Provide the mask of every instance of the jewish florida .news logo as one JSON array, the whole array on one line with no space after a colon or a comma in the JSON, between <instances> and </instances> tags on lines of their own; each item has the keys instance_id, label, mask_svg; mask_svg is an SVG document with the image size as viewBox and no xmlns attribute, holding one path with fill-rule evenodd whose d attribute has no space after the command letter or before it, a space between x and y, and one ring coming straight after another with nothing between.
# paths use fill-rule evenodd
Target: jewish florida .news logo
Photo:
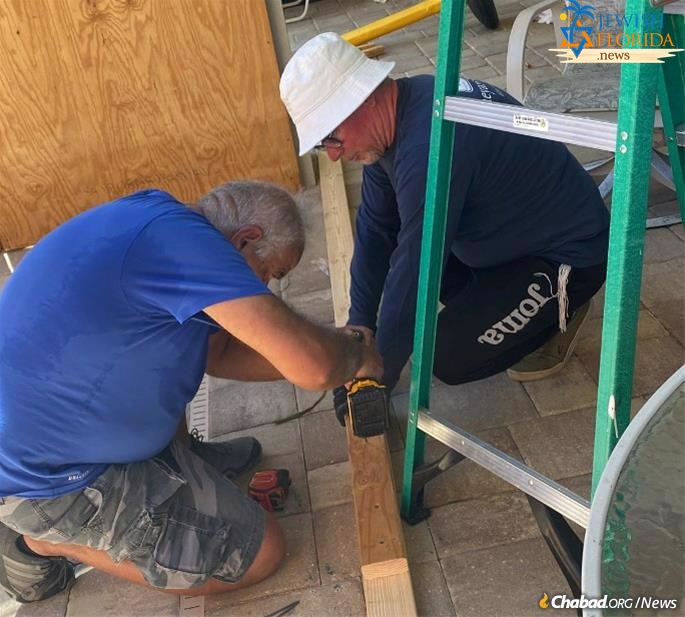
<instances>
[{"instance_id":1,"label":"jewish florida .news logo","mask_svg":"<svg viewBox=\"0 0 685 617\"><path fill-rule=\"evenodd\" d=\"M563 36L560 49L552 49L563 63L662 63L663 59L683 50L676 49L670 34L663 32L663 13L638 14L634 13L611 13L598 11L590 4L581 5L578 0L567 0L565 8L560 16L562 23L561 31ZM640 28L641 32L623 31Z\"/></svg>"}]
</instances>

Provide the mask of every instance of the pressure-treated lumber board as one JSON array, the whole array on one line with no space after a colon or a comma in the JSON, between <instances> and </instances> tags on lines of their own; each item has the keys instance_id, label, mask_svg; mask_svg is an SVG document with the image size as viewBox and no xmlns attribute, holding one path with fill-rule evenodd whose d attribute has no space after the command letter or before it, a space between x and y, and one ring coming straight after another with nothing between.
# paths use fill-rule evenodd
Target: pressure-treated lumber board
<instances>
[{"instance_id":1,"label":"pressure-treated lumber board","mask_svg":"<svg viewBox=\"0 0 685 617\"><path fill-rule=\"evenodd\" d=\"M350 302L349 298L350 280L349 266L351 261L353 249L353 237L351 223L349 214L342 166L340 162L334 163L328 159L326 154L322 153L318 156L320 183L329 265L335 324L340 327L346 325Z\"/></svg>"},{"instance_id":2,"label":"pressure-treated lumber board","mask_svg":"<svg viewBox=\"0 0 685 617\"><path fill-rule=\"evenodd\" d=\"M352 469L353 495L359 542L360 558L367 613L370 617L413 616L417 614L406 556L406 552L394 487L389 450L385 435L364 439L354 437L349 420L347 426L348 451ZM345 326L349 308L349 269L353 248L353 237L341 162L332 163L323 152L319 157L320 180L335 319L336 326Z\"/></svg>"},{"instance_id":3,"label":"pressure-treated lumber board","mask_svg":"<svg viewBox=\"0 0 685 617\"><path fill-rule=\"evenodd\" d=\"M30 245L57 225L86 208L145 187L156 186L169 191L183 201L192 201L215 185L231 179L246 178L269 180L296 190L300 181L287 113L278 94L279 73L265 3L254 0L0 0L0 246L6 249Z\"/></svg>"},{"instance_id":4,"label":"pressure-treated lumber board","mask_svg":"<svg viewBox=\"0 0 685 617\"><path fill-rule=\"evenodd\" d=\"M416 615L415 599L413 593L407 559L403 558L380 563L362 566L362 578L364 594L367 608L367 614L377 617L401 617L409 615Z\"/></svg>"},{"instance_id":5,"label":"pressure-treated lumber board","mask_svg":"<svg viewBox=\"0 0 685 617\"><path fill-rule=\"evenodd\" d=\"M369 43L366 43L358 46L358 48L369 58L374 58L384 54L385 52L385 47L382 45L373 44Z\"/></svg>"},{"instance_id":6,"label":"pressure-treated lumber board","mask_svg":"<svg viewBox=\"0 0 685 617\"><path fill-rule=\"evenodd\" d=\"M347 425L348 450L352 467L353 495L356 514L360 548L360 561L362 566L390 561L406 557L406 552L399 515L393 481L390 455L385 435L361 439L354 436L349 421Z\"/></svg>"}]
</instances>

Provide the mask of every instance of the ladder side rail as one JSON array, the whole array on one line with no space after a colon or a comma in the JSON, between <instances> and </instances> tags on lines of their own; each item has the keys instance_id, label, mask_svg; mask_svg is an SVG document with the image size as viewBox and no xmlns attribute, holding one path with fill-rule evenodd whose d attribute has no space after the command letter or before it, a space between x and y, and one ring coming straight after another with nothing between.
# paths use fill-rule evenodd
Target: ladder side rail
<instances>
[{"instance_id":1,"label":"ladder side rail","mask_svg":"<svg viewBox=\"0 0 685 617\"><path fill-rule=\"evenodd\" d=\"M460 64L466 0L445 0L442 4L439 33L428 169L417 302L408 423L407 429L401 509L404 519L412 518L412 485L414 468L423 462L425 434L417 429L419 408L429 408L437 321L437 308L442 265L454 139L454 124L443 120L445 96L458 94Z\"/></svg>"},{"instance_id":2,"label":"ladder side rail","mask_svg":"<svg viewBox=\"0 0 685 617\"><path fill-rule=\"evenodd\" d=\"M673 178L682 220L685 225L685 144L679 142L678 131L685 132L685 51L665 59L660 71L658 87L658 95ZM664 28L671 36L676 47L685 49L685 15L664 14Z\"/></svg>"},{"instance_id":3,"label":"ladder side rail","mask_svg":"<svg viewBox=\"0 0 685 617\"><path fill-rule=\"evenodd\" d=\"M610 454L630 420L630 413L642 268L642 261L649 186L652 138L659 64L624 63L621 69L617 128L618 132L614 173L615 177L610 226L606 289L603 321L593 463L592 488L593 495ZM662 9L653 9L647 0L627 0L626 14L660 14ZM642 33L644 28L630 25L625 28L626 33Z\"/></svg>"}]
</instances>

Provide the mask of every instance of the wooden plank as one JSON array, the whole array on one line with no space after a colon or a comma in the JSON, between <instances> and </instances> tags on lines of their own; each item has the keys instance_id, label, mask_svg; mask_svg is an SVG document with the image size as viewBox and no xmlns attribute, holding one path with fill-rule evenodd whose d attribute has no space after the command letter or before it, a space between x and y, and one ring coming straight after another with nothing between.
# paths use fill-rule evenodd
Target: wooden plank
<instances>
[{"instance_id":1,"label":"wooden plank","mask_svg":"<svg viewBox=\"0 0 685 617\"><path fill-rule=\"evenodd\" d=\"M252 0L184 0L172 1L1 0L0 5L0 201L0 246L6 249L27 246L71 216L98 203L150 186L166 189L183 201L193 201L212 186L231 179L250 178L270 180L295 190L300 182L288 116L278 94L279 75L265 3Z\"/></svg>"},{"instance_id":2,"label":"wooden plank","mask_svg":"<svg viewBox=\"0 0 685 617\"><path fill-rule=\"evenodd\" d=\"M367 612L368 616L412 616L417 614L406 557L406 552L395 492L389 451L386 435L363 439L354 437L349 420L347 426L348 451L352 469L354 502ZM332 163L324 153L319 154L320 183L336 326L346 325L349 307L349 269L353 248L353 238L341 163Z\"/></svg>"},{"instance_id":3,"label":"wooden plank","mask_svg":"<svg viewBox=\"0 0 685 617\"><path fill-rule=\"evenodd\" d=\"M353 493L360 547L360 561L362 566L407 557L399 514L387 439L385 435L361 439L354 436L349 421L347 424L348 450L352 468Z\"/></svg>"},{"instance_id":4,"label":"wooden plank","mask_svg":"<svg viewBox=\"0 0 685 617\"><path fill-rule=\"evenodd\" d=\"M365 579L368 580L401 574L409 571L407 558L398 558L383 562L362 565L362 572Z\"/></svg>"},{"instance_id":5,"label":"wooden plank","mask_svg":"<svg viewBox=\"0 0 685 617\"><path fill-rule=\"evenodd\" d=\"M348 210L343 171L341 162L333 163L324 152L318 155L320 183L329 266L335 323L338 327L346 325L350 303L349 299L350 279L349 266L351 262L353 247L353 234Z\"/></svg>"},{"instance_id":6,"label":"wooden plank","mask_svg":"<svg viewBox=\"0 0 685 617\"><path fill-rule=\"evenodd\" d=\"M378 44L365 43L357 47L369 58L374 58L384 54L385 52L385 46Z\"/></svg>"},{"instance_id":7,"label":"wooden plank","mask_svg":"<svg viewBox=\"0 0 685 617\"><path fill-rule=\"evenodd\" d=\"M413 593L407 559L396 559L386 562L362 566L362 581L368 617L401 617L409 615L416 615L415 599Z\"/></svg>"}]
</instances>

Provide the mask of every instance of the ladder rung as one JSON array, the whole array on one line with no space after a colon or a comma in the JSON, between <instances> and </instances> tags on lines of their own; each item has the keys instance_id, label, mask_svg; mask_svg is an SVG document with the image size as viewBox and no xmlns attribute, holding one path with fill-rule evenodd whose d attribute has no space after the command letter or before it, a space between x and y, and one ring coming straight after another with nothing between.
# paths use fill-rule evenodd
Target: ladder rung
<instances>
[{"instance_id":1,"label":"ladder rung","mask_svg":"<svg viewBox=\"0 0 685 617\"><path fill-rule=\"evenodd\" d=\"M417 425L419 429L503 479L522 491L530 495L581 526L587 528L590 512L590 503L563 486L553 481L515 459L465 431L443 418L438 419L425 410L420 412Z\"/></svg>"},{"instance_id":2,"label":"ladder rung","mask_svg":"<svg viewBox=\"0 0 685 617\"><path fill-rule=\"evenodd\" d=\"M567 114L548 113L515 105L475 100L465 97L446 97L445 104L444 119L465 124L474 125L539 138L609 151L615 151L617 127L615 123L578 117Z\"/></svg>"},{"instance_id":3,"label":"ladder rung","mask_svg":"<svg viewBox=\"0 0 685 617\"><path fill-rule=\"evenodd\" d=\"M685 125L682 125L676 128L676 139L678 146L685 147Z\"/></svg>"},{"instance_id":4,"label":"ladder rung","mask_svg":"<svg viewBox=\"0 0 685 617\"><path fill-rule=\"evenodd\" d=\"M664 5L663 12L670 14L681 14L685 15L685 2L681 1L671 1Z\"/></svg>"},{"instance_id":5,"label":"ladder rung","mask_svg":"<svg viewBox=\"0 0 685 617\"><path fill-rule=\"evenodd\" d=\"M646 224L646 228L649 229L657 228L674 225L682 222L681 216L676 214L674 215L670 215L658 217L648 218Z\"/></svg>"}]
</instances>

